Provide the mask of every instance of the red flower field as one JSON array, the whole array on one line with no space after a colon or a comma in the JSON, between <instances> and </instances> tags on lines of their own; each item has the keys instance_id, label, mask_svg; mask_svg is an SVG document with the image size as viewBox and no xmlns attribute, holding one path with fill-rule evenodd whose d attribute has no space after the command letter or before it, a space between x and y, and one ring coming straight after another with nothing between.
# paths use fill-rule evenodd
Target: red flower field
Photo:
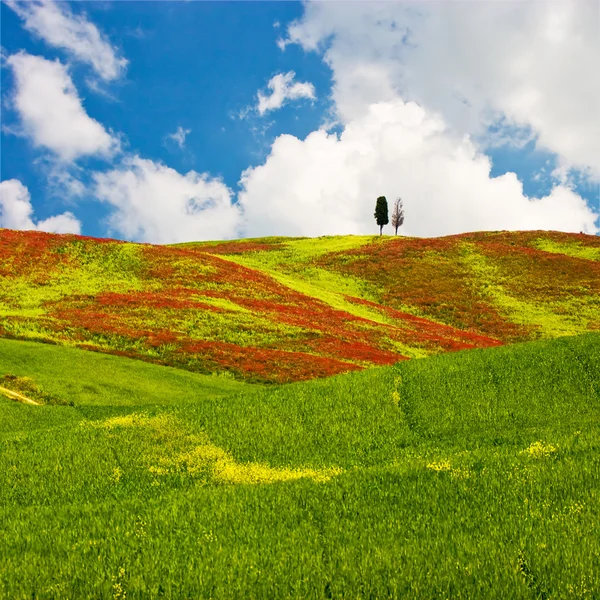
<instances>
[{"instance_id":1,"label":"red flower field","mask_svg":"<svg viewBox=\"0 0 600 600\"><path fill-rule=\"evenodd\" d=\"M74 345L98 351L116 353L206 373L228 372L236 377L259 382L287 382L325 376L439 352L492 346L516 341L573 334L600 328L600 241L598 237L550 232L485 232L433 239L352 237L307 239L275 238L166 246L154 246L66 235L0 230L0 336Z\"/></svg>"}]
</instances>

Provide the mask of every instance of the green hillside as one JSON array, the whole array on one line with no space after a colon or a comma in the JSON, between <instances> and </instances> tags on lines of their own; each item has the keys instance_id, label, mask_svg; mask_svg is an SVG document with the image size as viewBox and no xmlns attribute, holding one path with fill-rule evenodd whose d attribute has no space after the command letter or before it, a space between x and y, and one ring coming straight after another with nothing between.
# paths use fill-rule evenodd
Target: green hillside
<instances>
[{"instance_id":1,"label":"green hillside","mask_svg":"<svg viewBox=\"0 0 600 600\"><path fill-rule=\"evenodd\" d=\"M59 403L33 407L0 397L0 598L596 598L600 589L600 426L600 334L590 334L447 354L318 380L264 387L61 346L0 339L0 375L26 377Z\"/></svg>"}]
</instances>

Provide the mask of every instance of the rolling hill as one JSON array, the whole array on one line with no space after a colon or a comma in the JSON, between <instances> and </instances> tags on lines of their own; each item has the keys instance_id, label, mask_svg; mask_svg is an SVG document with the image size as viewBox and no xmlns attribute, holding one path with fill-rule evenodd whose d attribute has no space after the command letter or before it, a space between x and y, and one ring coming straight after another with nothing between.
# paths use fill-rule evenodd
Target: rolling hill
<instances>
[{"instance_id":1,"label":"rolling hill","mask_svg":"<svg viewBox=\"0 0 600 600\"><path fill-rule=\"evenodd\" d=\"M57 345L0 339L0 376L27 377L53 398L45 406L31 406L0 397L0 596L13 600L63 598L223 598L434 598L595 599L600 589L599 499L600 479L600 333L450 353L332 377L283 385L255 385Z\"/></svg>"},{"instance_id":2,"label":"rolling hill","mask_svg":"<svg viewBox=\"0 0 600 600\"><path fill-rule=\"evenodd\" d=\"M552 232L486 232L432 239L377 237L273 238L160 246L0 229L0 598L174 598L439 598L592 599L598 597L600 453L600 239Z\"/></svg>"},{"instance_id":3,"label":"rolling hill","mask_svg":"<svg viewBox=\"0 0 600 600\"><path fill-rule=\"evenodd\" d=\"M228 373L240 380L271 383L305 380L456 350L491 347L514 342L561 337L600 329L600 238L592 236L547 232L485 232L429 239L358 236L307 238L275 238L158 246L76 236L0 230L0 337L42 341L127 356L207 374Z\"/></svg>"}]
</instances>

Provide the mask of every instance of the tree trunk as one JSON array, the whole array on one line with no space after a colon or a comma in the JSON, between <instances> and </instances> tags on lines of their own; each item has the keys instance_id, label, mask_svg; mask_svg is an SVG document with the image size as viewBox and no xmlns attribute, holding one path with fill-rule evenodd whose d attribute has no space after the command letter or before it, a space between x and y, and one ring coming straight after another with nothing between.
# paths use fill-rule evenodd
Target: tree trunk
<instances>
[{"instance_id":1,"label":"tree trunk","mask_svg":"<svg viewBox=\"0 0 600 600\"><path fill-rule=\"evenodd\" d=\"M382 231L383 225L380 225L380 236L382 235Z\"/></svg>"}]
</instances>

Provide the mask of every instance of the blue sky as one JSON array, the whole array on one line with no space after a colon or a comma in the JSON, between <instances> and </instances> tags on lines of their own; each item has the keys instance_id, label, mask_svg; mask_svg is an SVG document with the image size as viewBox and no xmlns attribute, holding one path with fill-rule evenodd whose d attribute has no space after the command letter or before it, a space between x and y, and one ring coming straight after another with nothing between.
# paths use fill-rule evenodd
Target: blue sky
<instances>
[{"instance_id":1,"label":"blue sky","mask_svg":"<svg viewBox=\"0 0 600 600\"><path fill-rule=\"evenodd\" d=\"M312 235L377 232L372 213L377 195L402 196L407 214L406 235L441 235L476 229L557 229L598 233L598 155L594 149L598 118L580 98L598 93L570 81L573 59L583 72L597 49L598 34L589 23L595 3L563 4L561 10L520 3L523 46L508 58L500 40L514 24L495 2L481 2L479 26L498 30L499 42L470 29L465 11L431 3L417 15L403 3L192 2L10 2L1 5L2 109L0 206L3 227L32 228L162 243L188 240L269 235ZM488 82L468 56L486 52ZM543 75L511 74L524 56L529 67ZM565 60L549 66L547 53L558 52ZM584 46L569 43L578 31ZM563 109L571 99L573 115Z\"/></svg>"}]
</instances>

